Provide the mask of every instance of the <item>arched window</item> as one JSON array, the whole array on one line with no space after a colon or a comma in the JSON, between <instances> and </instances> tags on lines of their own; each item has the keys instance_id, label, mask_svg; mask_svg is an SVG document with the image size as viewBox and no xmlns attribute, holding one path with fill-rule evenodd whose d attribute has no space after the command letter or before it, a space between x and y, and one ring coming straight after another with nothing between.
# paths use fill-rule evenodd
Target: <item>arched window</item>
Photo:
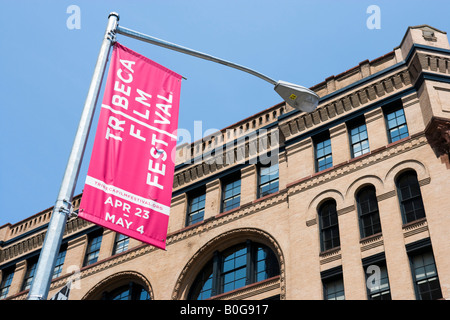
<instances>
[{"instance_id":1,"label":"arched window","mask_svg":"<svg viewBox=\"0 0 450 320\"><path fill-rule=\"evenodd\" d=\"M360 224L361 238L367 237L377 233L381 232L381 226L377 201L375 189L373 186L367 186L360 190L356 196L357 200L359 218Z\"/></svg>"},{"instance_id":2,"label":"arched window","mask_svg":"<svg viewBox=\"0 0 450 320\"><path fill-rule=\"evenodd\" d=\"M328 200L319 207L319 219L320 233L321 247L321 251L324 251L340 246L339 229L338 224L338 220L336 208L336 202L333 200Z\"/></svg>"},{"instance_id":3,"label":"arched window","mask_svg":"<svg viewBox=\"0 0 450 320\"><path fill-rule=\"evenodd\" d=\"M134 282L130 282L127 284L119 287L108 292L103 292L102 296L102 300L150 300L150 294L143 286L138 284Z\"/></svg>"},{"instance_id":4,"label":"arched window","mask_svg":"<svg viewBox=\"0 0 450 320\"><path fill-rule=\"evenodd\" d=\"M221 252L216 251L213 257L198 274L189 292L188 299L193 300L200 300L207 299L215 295L235 290L249 284L261 281L280 274L278 261L273 251L264 245L249 240L244 243L239 244L229 248Z\"/></svg>"},{"instance_id":5,"label":"arched window","mask_svg":"<svg viewBox=\"0 0 450 320\"><path fill-rule=\"evenodd\" d=\"M425 217L425 212L421 194L420 187L418 182L417 175L414 171L407 171L399 176L396 182L397 188L397 192L399 199L403 223L406 223Z\"/></svg>"}]
</instances>

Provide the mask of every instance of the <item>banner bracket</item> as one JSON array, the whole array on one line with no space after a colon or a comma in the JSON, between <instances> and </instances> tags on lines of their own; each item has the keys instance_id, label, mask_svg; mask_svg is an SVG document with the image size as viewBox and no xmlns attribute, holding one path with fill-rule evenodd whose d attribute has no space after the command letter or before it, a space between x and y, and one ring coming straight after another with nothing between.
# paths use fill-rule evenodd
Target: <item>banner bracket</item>
<instances>
[{"instance_id":1,"label":"banner bracket","mask_svg":"<svg viewBox=\"0 0 450 320\"><path fill-rule=\"evenodd\" d=\"M60 206L58 212L63 213L66 215L68 219L73 217L77 217L78 215L78 210L74 211L73 208L72 203L64 199L65 200L62 200L64 204Z\"/></svg>"}]
</instances>

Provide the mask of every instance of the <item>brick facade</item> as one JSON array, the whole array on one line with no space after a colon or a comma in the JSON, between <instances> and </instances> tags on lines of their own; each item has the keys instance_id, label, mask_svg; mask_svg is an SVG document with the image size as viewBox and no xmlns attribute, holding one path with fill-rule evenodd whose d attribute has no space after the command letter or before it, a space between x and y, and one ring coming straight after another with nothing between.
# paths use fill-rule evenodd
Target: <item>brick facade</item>
<instances>
[{"instance_id":1,"label":"brick facade","mask_svg":"<svg viewBox=\"0 0 450 320\"><path fill-rule=\"evenodd\" d=\"M450 299L450 214L450 202L446 201L450 178L449 151L450 105L450 48L446 33L425 25L409 28L399 46L389 53L372 61L367 60L339 75L330 77L312 88L321 98L318 109L310 114L301 113L281 103L190 145L185 144L178 147L171 211L166 252L130 239L127 250L113 255L116 233L104 229L97 263L82 266L90 235L99 228L76 217L68 220L63 242L67 250L61 274L52 281L49 297L59 290L73 273L80 278L70 293L70 299L100 299L117 287L133 282L143 287L152 299L187 299L197 275L218 254L240 243L259 243L270 249L277 258L279 273L228 292L213 291L212 299L252 299L277 298L290 300L321 299L330 294L327 283L338 278L344 289L340 297L350 300L369 299L367 265L386 266L391 299L419 299L414 258L432 251L442 298ZM25 299L28 291L21 288L30 260L39 253L52 210L49 208L18 223L0 226L0 284L13 271L6 299ZM403 172L416 173L426 216L404 223L396 181ZM358 193L368 186L375 188L381 231L362 238ZM321 252L321 223L318 210L328 200L335 201L340 245ZM261 198L258 189L261 182L259 175L269 153L278 165L278 190ZM366 126L370 151L352 159L349 123L358 117ZM241 175L240 206L222 213L223 181L232 174ZM317 173L314 166L316 137L325 133L329 135L332 157L332 166ZM407 126L407 136L395 141L390 141L387 123L392 106L401 106ZM186 219L191 193L201 188L205 190L204 219L200 222L186 227ZM73 199L74 209L78 208L81 194Z\"/></svg>"}]
</instances>

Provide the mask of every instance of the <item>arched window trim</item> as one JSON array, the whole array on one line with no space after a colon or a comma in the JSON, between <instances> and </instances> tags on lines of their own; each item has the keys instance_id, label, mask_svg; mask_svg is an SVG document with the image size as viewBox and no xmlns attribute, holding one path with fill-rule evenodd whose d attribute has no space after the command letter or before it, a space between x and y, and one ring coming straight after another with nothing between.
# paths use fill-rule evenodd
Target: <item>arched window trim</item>
<instances>
[{"instance_id":1,"label":"arched window trim","mask_svg":"<svg viewBox=\"0 0 450 320\"><path fill-rule=\"evenodd\" d=\"M128 282L130 283L116 287L109 291L104 291L102 294L102 300L150 300L150 295L148 291L141 285L133 281ZM123 294L127 295L119 298ZM144 297L144 299L140 298Z\"/></svg>"},{"instance_id":2,"label":"arched window trim","mask_svg":"<svg viewBox=\"0 0 450 320\"><path fill-rule=\"evenodd\" d=\"M199 298L204 299L239 289L247 285L259 282L280 274L280 269L279 262L275 254L270 247L264 244L250 240L233 245L221 251L216 250L213 255L212 259L207 262L197 275L189 290L188 296L188 300L193 300L197 299L200 292L206 292L205 296ZM245 268L239 262L233 261L235 268L224 271L225 259L244 249L246 250L245 257L241 255L237 258L245 260ZM259 249L261 249L268 255L267 263L269 266L264 270L268 274L263 276L263 279L258 279L258 263ZM226 275L233 275L234 270L242 270L245 269L245 285L242 278L243 274L240 275L238 287L231 289L225 289L226 285L230 288L230 282L226 279ZM207 275L204 271L211 268L212 263L212 276L209 270ZM206 290L203 290L205 283L207 286ZM207 285L205 281L209 281ZM199 292L194 292L195 289Z\"/></svg>"}]
</instances>

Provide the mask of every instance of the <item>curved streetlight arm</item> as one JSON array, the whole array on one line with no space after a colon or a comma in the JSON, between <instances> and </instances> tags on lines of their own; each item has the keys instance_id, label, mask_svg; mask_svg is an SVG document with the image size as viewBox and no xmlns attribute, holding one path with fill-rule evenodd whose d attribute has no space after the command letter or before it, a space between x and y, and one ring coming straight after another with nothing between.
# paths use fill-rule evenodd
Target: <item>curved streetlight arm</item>
<instances>
[{"instance_id":1,"label":"curved streetlight arm","mask_svg":"<svg viewBox=\"0 0 450 320\"><path fill-rule=\"evenodd\" d=\"M172 43L135 31L119 25L116 29L116 32L120 34L146 42L162 47L183 53L203 59L215 62L233 68L246 72L262 79L276 86L277 82L269 77L254 70L213 56Z\"/></svg>"},{"instance_id":2,"label":"curved streetlight arm","mask_svg":"<svg viewBox=\"0 0 450 320\"><path fill-rule=\"evenodd\" d=\"M214 62L233 68L240 70L255 76L275 86L274 89L286 102L294 108L306 112L311 112L315 110L319 102L319 96L311 90L302 86L283 81L276 81L265 75L252 69L213 56L156 38L118 25L116 29L117 33L139 40L162 47Z\"/></svg>"}]
</instances>

